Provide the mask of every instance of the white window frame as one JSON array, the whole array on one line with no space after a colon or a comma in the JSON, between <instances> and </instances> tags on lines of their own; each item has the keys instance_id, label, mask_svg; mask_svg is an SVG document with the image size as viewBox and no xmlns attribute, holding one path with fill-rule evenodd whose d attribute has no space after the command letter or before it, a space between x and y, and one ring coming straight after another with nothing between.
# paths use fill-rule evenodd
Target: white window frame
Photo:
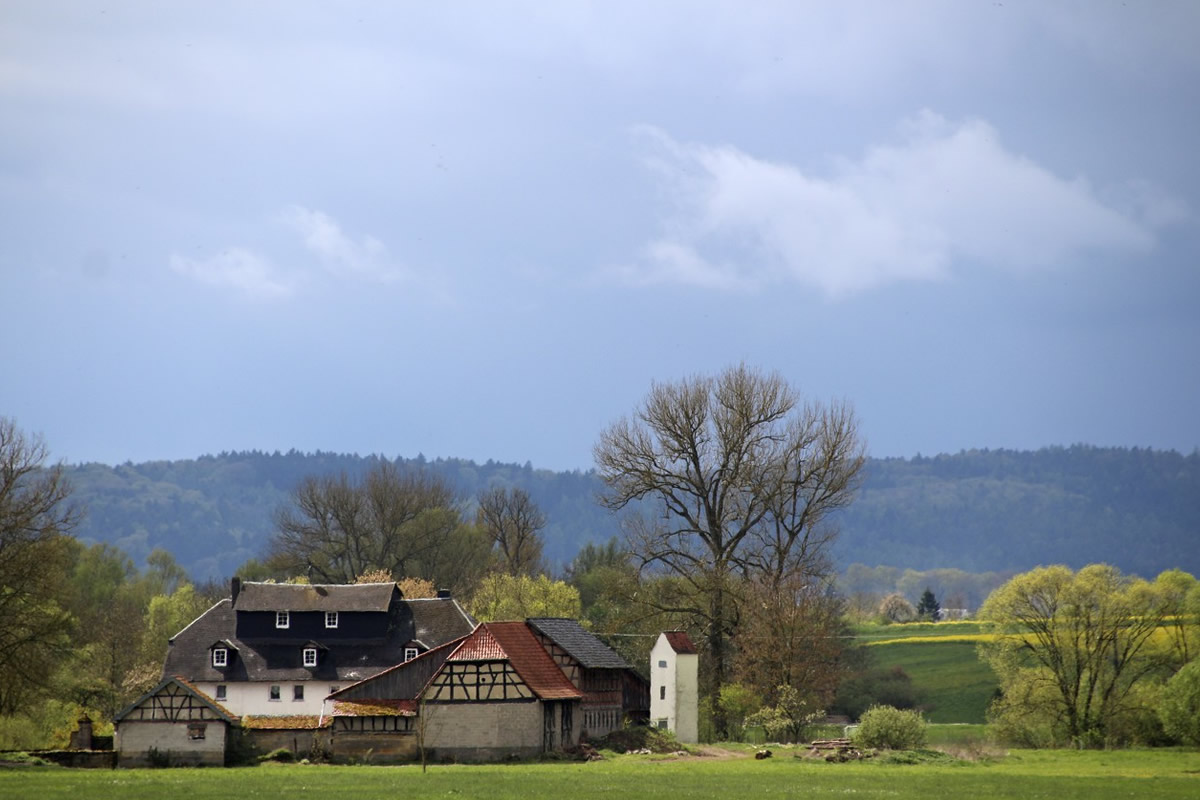
<instances>
[{"instance_id":1,"label":"white window frame","mask_svg":"<svg viewBox=\"0 0 1200 800\"><path fill-rule=\"evenodd\" d=\"M303 667L317 667L318 655L317 648L313 647L305 647L302 652Z\"/></svg>"},{"instance_id":2,"label":"white window frame","mask_svg":"<svg viewBox=\"0 0 1200 800\"><path fill-rule=\"evenodd\" d=\"M404 653L404 659L406 662L415 659L419 654L419 649L415 647L406 647Z\"/></svg>"},{"instance_id":3,"label":"white window frame","mask_svg":"<svg viewBox=\"0 0 1200 800\"><path fill-rule=\"evenodd\" d=\"M276 611L276 623L275 627L278 629L288 629L290 626L290 614L288 610Z\"/></svg>"},{"instance_id":4,"label":"white window frame","mask_svg":"<svg viewBox=\"0 0 1200 800\"><path fill-rule=\"evenodd\" d=\"M216 668L226 667L228 664L228 652L227 648L214 648L212 652L212 666Z\"/></svg>"},{"instance_id":5,"label":"white window frame","mask_svg":"<svg viewBox=\"0 0 1200 800\"><path fill-rule=\"evenodd\" d=\"M325 628L330 629L334 629L338 628L339 616L337 611L325 611Z\"/></svg>"}]
</instances>

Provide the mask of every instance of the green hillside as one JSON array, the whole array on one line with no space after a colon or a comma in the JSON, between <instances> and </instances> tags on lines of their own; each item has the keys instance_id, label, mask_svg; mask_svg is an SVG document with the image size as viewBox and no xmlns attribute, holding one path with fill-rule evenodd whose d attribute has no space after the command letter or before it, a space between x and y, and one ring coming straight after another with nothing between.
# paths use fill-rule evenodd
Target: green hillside
<instances>
[{"instance_id":1,"label":"green hillside","mask_svg":"<svg viewBox=\"0 0 1200 800\"><path fill-rule=\"evenodd\" d=\"M911 679L927 718L934 723L984 723L987 708L999 684L990 668L980 660L976 652L976 637L980 636L978 622L953 622L949 623L919 623L863 627L857 632L869 649L873 665L887 669L899 666Z\"/></svg>"}]
</instances>

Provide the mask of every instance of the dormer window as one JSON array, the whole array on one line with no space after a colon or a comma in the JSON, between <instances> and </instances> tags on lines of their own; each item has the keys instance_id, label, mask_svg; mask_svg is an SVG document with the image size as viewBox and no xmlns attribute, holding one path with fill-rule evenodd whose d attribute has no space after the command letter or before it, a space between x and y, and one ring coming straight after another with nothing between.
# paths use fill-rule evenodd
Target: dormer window
<instances>
[{"instance_id":1,"label":"dormer window","mask_svg":"<svg viewBox=\"0 0 1200 800\"><path fill-rule=\"evenodd\" d=\"M414 647L406 647L404 653L404 660L408 661L416 658L419 653L418 648Z\"/></svg>"},{"instance_id":2,"label":"dormer window","mask_svg":"<svg viewBox=\"0 0 1200 800\"><path fill-rule=\"evenodd\" d=\"M325 627L328 629L333 629L338 627L338 611L327 611L325 614Z\"/></svg>"},{"instance_id":3,"label":"dormer window","mask_svg":"<svg viewBox=\"0 0 1200 800\"><path fill-rule=\"evenodd\" d=\"M228 650L225 648L214 648L212 652L212 665L216 668L223 668L227 666L228 662Z\"/></svg>"},{"instance_id":4,"label":"dormer window","mask_svg":"<svg viewBox=\"0 0 1200 800\"><path fill-rule=\"evenodd\" d=\"M276 629L287 629L290 625L290 616L289 611L277 611L276 618Z\"/></svg>"},{"instance_id":5,"label":"dormer window","mask_svg":"<svg viewBox=\"0 0 1200 800\"><path fill-rule=\"evenodd\" d=\"M303 667L317 667L317 648L313 647L307 647L302 650L303 658Z\"/></svg>"}]
</instances>

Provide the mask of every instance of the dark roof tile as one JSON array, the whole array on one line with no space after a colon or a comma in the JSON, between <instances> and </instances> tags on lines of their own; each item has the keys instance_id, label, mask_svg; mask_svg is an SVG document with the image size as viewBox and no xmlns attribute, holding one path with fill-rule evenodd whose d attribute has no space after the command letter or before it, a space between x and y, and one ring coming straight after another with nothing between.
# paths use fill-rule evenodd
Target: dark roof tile
<instances>
[{"instance_id":1,"label":"dark roof tile","mask_svg":"<svg viewBox=\"0 0 1200 800\"><path fill-rule=\"evenodd\" d=\"M533 629L545 636L564 650L584 668L595 669L629 669L629 665L618 653L594 635L583 628L576 620L564 618L532 618L527 621Z\"/></svg>"}]
</instances>

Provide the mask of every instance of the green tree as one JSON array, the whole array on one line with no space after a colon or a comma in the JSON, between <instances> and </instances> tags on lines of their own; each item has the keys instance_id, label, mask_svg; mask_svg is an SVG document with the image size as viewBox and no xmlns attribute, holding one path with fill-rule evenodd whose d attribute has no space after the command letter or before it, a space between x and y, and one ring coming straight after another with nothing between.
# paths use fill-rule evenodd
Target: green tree
<instances>
[{"instance_id":1,"label":"green tree","mask_svg":"<svg viewBox=\"0 0 1200 800\"><path fill-rule=\"evenodd\" d=\"M534 617L563 617L577 619L581 610L578 590L563 581L555 581L544 575L534 576L497 573L485 577L480 583L470 602L471 614L481 621L521 620Z\"/></svg>"},{"instance_id":2,"label":"green tree","mask_svg":"<svg viewBox=\"0 0 1200 800\"><path fill-rule=\"evenodd\" d=\"M1157 711L1165 732L1174 738L1193 745L1200 745L1200 660L1195 660L1183 667L1168 681L1163 689Z\"/></svg>"},{"instance_id":3,"label":"green tree","mask_svg":"<svg viewBox=\"0 0 1200 800\"><path fill-rule=\"evenodd\" d=\"M27 437L10 418L0 417L0 712L12 713L46 690L59 662L69 655L72 620L63 600L74 544L70 532L80 518L81 512L69 503L70 489L60 465L45 467L49 451L41 437Z\"/></svg>"},{"instance_id":4,"label":"green tree","mask_svg":"<svg viewBox=\"0 0 1200 800\"><path fill-rule=\"evenodd\" d=\"M1042 567L1015 577L991 594L979 615L995 638L980 645L980 653L999 677L1003 698L992 707L993 718L1011 730L1033 730L1038 740L1082 746L1100 746L1109 742L1114 722L1130 711L1138 682L1161 672L1170 661L1164 648L1154 646L1154 635L1176 609L1169 596L1146 581L1126 576L1108 565L1091 565L1075 572L1064 566Z\"/></svg>"},{"instance_id":5,"label":"green tree","mask_svg":"<svg viewBox=\"0 0 1200 800\"><path fill-rule=\"evenodd\" d=\"M932 590L927 586L924 591L919 600L916 610L917 615L922 619L934 622L938 621L939 617L940 606Z\"/></svg>"},{"instance_id":6,"label":"green tree","mask_svg":"<svg viewBox=\"0 0 1200 800\"><path fill-rule=\"evenodd\" d=\"M728 733L716 693L731 675L734 652L730 642L737 630L744 577L776 583L821 565L835 532L824 523L829 513L850 503L864 459L853 412L846 406L803 403L794 389L778 374L768 374L740 365L713 377L699 376L672 383L656 383L638 410L602 432L594 452L599 474L607 486L600 501L613 511L639 506L646 513L625 518L631 553L640 571L676 577L678 591L659 610L689 615L702 630L703 690L714 706L713 720L719 736Z\"/></svg>"}]
</instances>

